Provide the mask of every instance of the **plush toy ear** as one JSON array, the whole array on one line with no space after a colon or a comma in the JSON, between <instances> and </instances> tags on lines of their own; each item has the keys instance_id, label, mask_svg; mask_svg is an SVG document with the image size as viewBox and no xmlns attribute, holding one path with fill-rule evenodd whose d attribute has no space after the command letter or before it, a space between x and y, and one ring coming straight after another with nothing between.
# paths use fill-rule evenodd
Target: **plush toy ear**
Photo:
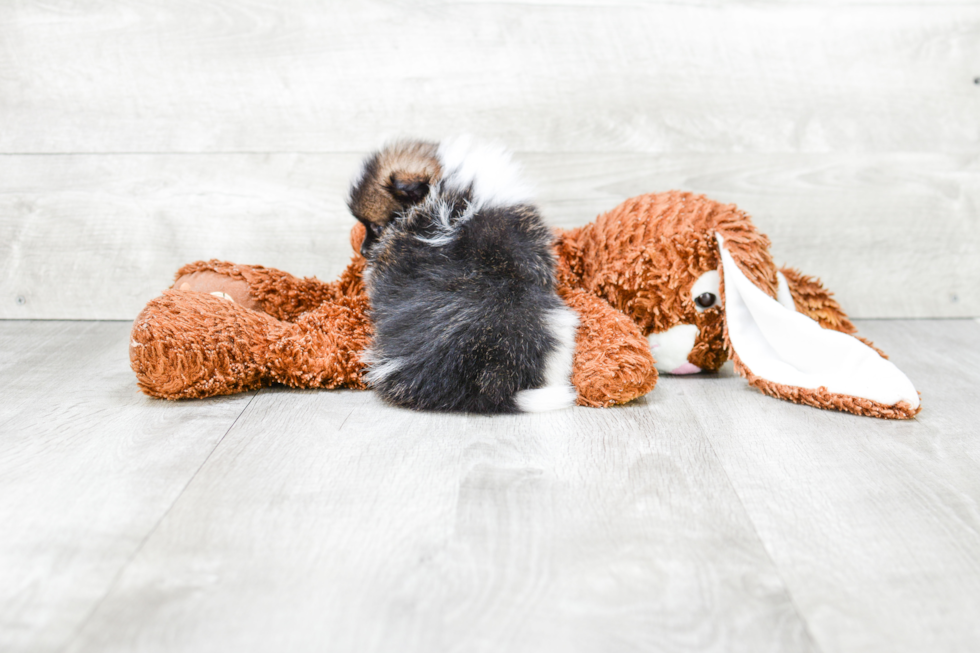
<instances>
[{"instance_id":1,"label":"plush toy ear","mask_svg":"<svg viewBox=\"0 0 980 653\"><path fill-rule=\"evenodd\" d=\"M840 332L823 328L809 317L790 309L755 286L739 268L725 246L723 236L716 234L722 260L727 339L737 371L754 386L775 397L823 408L833 408L861 415L901 419L912 418L919 410L919 397L909 379L893 364L856 338Z\"/></svg>"}]
</instances>

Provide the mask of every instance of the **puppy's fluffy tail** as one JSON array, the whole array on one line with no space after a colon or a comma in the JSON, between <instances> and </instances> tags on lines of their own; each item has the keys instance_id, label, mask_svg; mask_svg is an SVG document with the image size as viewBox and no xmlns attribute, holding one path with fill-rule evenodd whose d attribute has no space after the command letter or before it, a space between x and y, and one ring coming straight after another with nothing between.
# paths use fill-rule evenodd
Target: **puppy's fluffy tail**
<instances>
[{"instance_id":1,"label":"puppy's fluffy tail","mask_svg":"<svg viewBox=\"0 0 980 653\"><path fill-rule=\"evenodd\" d=\"M545 323L546 327L555 341L557 346L547 357L545 365L545 385L540 388L518 391L515 396L515 403L521 412L543 412L571 407L576 403L577 392L570 382L574 353L576 333L579 321L577 315L570 309L564 306L546 312Z\"/></svg>"},{"instance_id":2,"label":"puppy's fluffy tail","mask_svg":"<svg viewBox=\"0 0 980 653\"><path fill-rule=\"evenodd\" d=\"M520 412L544 412L566 408L574 406L577 396L575 389L570 385L560 386L546 386L542 388L520 391L515 396L515 402Z\"/></svg>"}]
</instances>

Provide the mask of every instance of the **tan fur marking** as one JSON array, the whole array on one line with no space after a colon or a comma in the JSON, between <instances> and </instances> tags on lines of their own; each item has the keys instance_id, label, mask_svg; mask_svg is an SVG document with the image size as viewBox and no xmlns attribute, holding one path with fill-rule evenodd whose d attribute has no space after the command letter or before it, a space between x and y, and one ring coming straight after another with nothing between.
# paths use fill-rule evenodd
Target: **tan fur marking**
<instances>
[{"instance_id":1,"label":"tan fur marking","mask_svg":"<svg viewBox=\"0 0 980 653\"><path fill-rule=\"evenodd\" d=\"M363 189L351 203L351 211L358 217L379 226L384 226L399 211L403 208L403 204L391 193L395 182L409 183L418 182L431 184L441 175L441 169L437 157L438 144L419 141L407 141L392 144L386 147L377 154L376 165L359 184Z\"/></svg>"}]
</instances>

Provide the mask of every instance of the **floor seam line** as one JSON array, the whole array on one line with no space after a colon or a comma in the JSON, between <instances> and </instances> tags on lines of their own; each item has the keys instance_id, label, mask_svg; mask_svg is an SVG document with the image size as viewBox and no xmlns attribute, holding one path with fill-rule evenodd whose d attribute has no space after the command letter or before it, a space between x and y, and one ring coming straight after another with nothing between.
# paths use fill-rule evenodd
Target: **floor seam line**
<instances>
[{"instance_id":1,"label":"floor seam line","mask_svg":"<svg viewBox=\"0 0 980 653\"><path fill-rule=\"evenodd\" d=\"M117 584L125 571L133 562L144 547L147 541L151 538L193 481L197 476L258 395L261 393L261 389L253 395L218 440L198 467L177 494L171 503L140 541L133 552L115 574L101 597L83 618L60 650L67 651L80 635L85 626L98 611Z\"/></svg>"},{"instance_id":2,"label":"floor seam line","mask_svg":"<svg viewBox=\"0 0 980 653\"><path fill-rule=\"evenodd\" d=\"M762 537L757 524L747 509L744 502L729 473L718 455L707 429L698 415L697 423L700 428L712 456L725 476L726 480L748 521L759 542L766 557L770 562L786 593L789 601L803 626L810 642L815 649L816 653L822 653L823 649L817 640L806 617L802 612L784 575L772 555L765 541ZM687 393L682 392L686 402L691 405ZM697 415L696 410L692 413Z\"/></svg>"}]
</instances>

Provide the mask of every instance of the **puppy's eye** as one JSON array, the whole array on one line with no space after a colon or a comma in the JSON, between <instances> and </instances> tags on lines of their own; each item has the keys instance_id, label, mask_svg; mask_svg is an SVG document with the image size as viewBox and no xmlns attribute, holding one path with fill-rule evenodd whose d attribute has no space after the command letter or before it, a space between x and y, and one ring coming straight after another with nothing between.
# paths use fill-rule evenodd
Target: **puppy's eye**
<instances>
[{"instance_id":1,"label":"puppy's eye","mask_svg":"<svg viewBox=\"0 0 980 653\"><path fill-rule=\"evenodd\" d=\"M716 304L717 298L715 294L709 292L705 292L695 298L695 303L700 307L706 309Z\"/></svg>"},{"instance_id":2,"label":"puppy's eye","mask_svg":"<svg viewBox=\"0 0 980 653\"><path fill-rule=\"evenodd\" d=\"M374 236L379 236L382 231L382 227L379 225L373 223L369 223L369 228Z\"/></svg>"}]
</instances>

